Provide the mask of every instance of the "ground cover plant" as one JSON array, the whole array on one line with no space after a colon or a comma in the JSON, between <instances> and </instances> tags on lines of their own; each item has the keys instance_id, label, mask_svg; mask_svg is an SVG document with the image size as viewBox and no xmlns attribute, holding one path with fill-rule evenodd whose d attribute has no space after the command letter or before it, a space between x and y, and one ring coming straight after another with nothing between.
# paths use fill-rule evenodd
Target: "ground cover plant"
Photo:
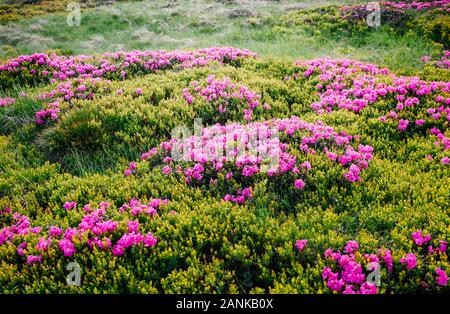
<instances>
[{"instance_id":1,"label":"ground cover plant","mask_svg":"<svg viewBox=\"0 0 450 314\"><path fill-rule=\"evenodd\" d=\"M109 51L85 54L38 51L29 54L8 56L0 65L0 281L1 293L340 293L344 294L407 293L449 293L448 277L450 270L447 243L450 237L450 89L448 59L448 1L381 3L382 13L389 18L376 31L365 24L366 7L361 5L307 7L289 12L259 11L249 14L229 4L228 17L246 25L250 42L233 41L236 47L194 48L216 41L215 29L189 49ZM364 52L363 37L386 41L388 32L399 40L398 46L379 46L376 51L417 50L405 59L375 57L371 52L356 60L352 52L325 58L319 50L313 58L303 50L292 50L292 56L266 55L272 45L281 44L277 39L257 39L273 32L287 39L309 38L309 43L349 45ZM67 265L75 261L81 268L81 285L67 284ZM126 2L112 5L105 10L136 5ZM57 22L64 18L57 14L45 17ZM22 53L26 45L19 41L15 48ZM28 20L19 20L18 25L25 28Z\"/></svg>"}]
</instances>

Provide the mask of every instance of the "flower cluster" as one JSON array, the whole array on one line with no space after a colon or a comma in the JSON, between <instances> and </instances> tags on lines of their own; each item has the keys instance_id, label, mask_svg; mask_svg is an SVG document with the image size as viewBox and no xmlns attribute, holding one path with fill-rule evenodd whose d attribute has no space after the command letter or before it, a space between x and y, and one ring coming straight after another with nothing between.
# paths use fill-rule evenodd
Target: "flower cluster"
<instances>
[{"instance_id":1,"label":"flower cluster","mask_svg":"<svg viewBox=\"0 0 450 314\"><path fill-rule=\"evenodd\" d=\"M168 204L168 200L154 199L147 205L133 199L129 203L121 206L115 219L109 218L107 211L110 206L109 202L101 202L97 208L93 208L88 204L83 207L85 213L77 227L69 227L65 229L55 225L50 226L45 233L44 227L32 227L29 217L15 213L2 211L2 215L12 218L14 224L0 229L0 245L9 245L14 246L18 241L17 253L20 257L24 257L27 264L33 264L41 262L49 248L56 245L65 257L72 257L77 250L87 246L92 249L97 248L104 251L109 250L116 256L124 254L126 248L142 244L146 247L151 247L157 244L157 238L151 233L143 234L139 232L140 225L138 220L131 220L130 217L138 217L139 212L151 217L156 215L159 208ZM64 206L67 209L72 209L76 206L76 202L66 202ZM127 233L120 226L125 224ZM115 238L120 238L113 244ZM26 237L27 241L23 241Z\"/></svg>"},{"instance_id":2,"label":"flower cluster","mask_svg":"<svg viewBox=\"0 0 450 314\"><path fill-rule=\"evenodd\" d=\"M409 253L400 259L400 263L407 266L405 267L409 270L416 268L417 264L417 259L416 255L412 253Z\"/></svg>"},{"instance_id":3,"label":"flower cluster","mask_svg":"<svg viewBox=\"0 0 450 314\"><path fill-rule=\"evenodd\" d=\"M48 118L49 118L54 121L57 120L60 112L60 103L58 102L54 102L50 103L46 103L45 108L35 113L36 119L35 121L37 125L45 124Z\"/></svg>"},{"instance_id":4,"label":"flower cluster","mask_svg":"<svg viewBox=\"0 0 450 314\"><path fill-rule=\"evenodd\" d=\"M64 204L64 208L67 210L71 210L75 208L77 205L77 203L73 201L66 201Z\"/></svg>"},{"instance_id":5,"label":"flower cluster","mask_svg":"<svg viewBox=\"0 0 450 314\"><path fill-rule=\"evenodd\" d=\"M226 201L230 201L235 203L238 204L243 204L248 199L252 199L252 193L250 188L245 188L241 190L239 190L237 191L237 195L235 196L229 194L225 195L223 199Z\"/></svg>"},{"instance_id":6,"label":"flower cluster","mask_svg":"<svg viewBox=\"0 0 450 314\"><path fill-rule=\"evenodd\" d=\"M260 176L275 177L283 175L288 179L297 190L305 189L307 173L313 168L308 160L298 160L298 157L290 153L290 149L297 149L304 154L304 158L322 151L331 161L349 169L343 176L350 182L360 181L360 172L367 167L369 162L372 158L372 146L359 145L357 150L350 144L353 137L344 133L339 133L319 121L315 123L308 123L294 116L288 119L275 119L263 122L256 122L245 125L236 123L225 125L216 124L210 127L203 128L200 134L183 139L174 138L143 154L140 160L145 160L157 155L165 165L162 171L167 175L174 172L182 175L187 184L206 184L217 183L218 176L223 176L226 182L234 179L238 181L251 179ZM249 188L239 191L235 197L228 193L224 199L240 203L251 198L251 193ZM126 170L125 175L129 175L135 169L134 165ZM286 138L286 141L281 141L279 135Z\"/></svg>"},{"instance_id":7,"label":"flower cluster","mask_svg":"<svg viewBox=\"0 0 450 314\"><path fill-rule=\"evenodd\" d=\"M243 116L245 120L252 120L252 116L255 109L259 107L267 110L271 107L267 104L260 105L260 100L261 96L250 90L245 86L239 86L236 84L231 82L230 78L226 77L221 80L216 79L213 74L206 79L206 84L203 84L196 81L191 82L190 87L183 89L183 95L185 99L189 104L193 104L198 96L208 103L212 103L220 115L225 115L230 112L234 112L238 109L243 109Z\"/></svg>"},{"instance_id":8,"label":"flower cluster","mask_svg":"<svg viewBox=\"0 0 450 314\"><path fill-rule=\"evenodd\" d=\"M333 250L329 248L323 253L326 260L332 263L332 265L323 267L322 277L325 281L328 288L334 292L346 294L373 294L377 293L377 285L368 281L368 277L363 270L363 264L369 272L376 271L378 276L381 276L381 265L384 265L392 276L394 276L394 259L390 250L382 248L378 250L378 254L363 254L359 252L359 245L357 241L352 240L347 243L343 252ZM447 242L440 240L440 246L435 249L430 245L424 256L421 255L424 251L417 253L408 253L399 259L399 269L405 268L407 271L411 271L419 267L418 261L420 257L423 263L433 263L438 256L430 256L433 254L444 254L447 249ZM422 235L422 231L418 230L411 235L414 242L420 247L432 241L430 235ZM448 277L445 271L440 268L436 268L436 285L448 285ZM298 240L296 244L297 248L301 251L305 240Z\"/></svg>"},{"instance_id":9,"label":"flower cluster","mask_svg":"<svg viewBox=\"0 0 450 314\"><path fill-rule=\"evenodd\" d=\"M119 208L119 212L123 213L121 212L129 211L132 216L137 216L142 213L143 213L149 216L155 216L157 213L158 208L165 206L169 203L167 199L154 199L147 205L143 204L139 201L135 199L131 199L128 204L124 204Z\"/></svg>"},{"instance_id":10,"label":"flower cluster","mask_svg":"<svg viewBox=\"0 0 450 314\"><path fill-rule=\"evenodd\" d=\"M304 239L302 240L297 240L295 245L296 247L299 251L303 251L306 246L308 242L308 240Z\"/></svg>"},{"instance_id":11,"label":"flower cluster","mask_svg":"<svg viewBox=\"0 0 450 314\"><path fill-rule=\"evenodd\" d=\"M335 292L341 292L344 294L377 294L377 287L374 283L368 282L361 263L357 262L357 257L356 253L358 249L358 243L355 241L350 241L345 248L346 253L334 252L330 249L327 249L324 254L325 258L330 261L335 263L337 271L333 271L333 268L327 266L323 268L322 275L323 280L326 280L326 284L328 288ZM365 259L369 260L372 263L377 263L379 260L377 256L372 255Z\"/></svg>"},{"instance_id":12,"label":"flower cluster","mask_svg":"<svg viewBox=\"0 0 450 314\"><path fill-rule=\"evenodd\" d=\"M426 82L417 77L402 77L391 73L386 69L381 69L374 65L348 60L317 59L310 61L297 61L295 65L299 67L300 72L293 75L294 79L298 80L306 78L317 82L316 87L320 98L319 102L315 102L311 106L319 115L337 109L342 109L359 113L368 106L376 107L380 113L385 111L385 115L378 116L379 121L386 124L391 121L401 133L410 130L425 130L434 125L440 125L442 129L440 139L444 145L444 150L448 149L448 139L443 135L447 131L450 118L450 82Z\"/></svg>"},{"instance_id":13,"label":"flower cluster","mask_svg":"<svg viewBox=\"0 0 450 314\"><path fill-rule=\"evenodd\" d=\"M436 268L435 271L437 275L436 280L438 285L440 285L447 286L448 284L449 278L445 271L440 268Z\"/></svg>"},{"instance_id":14,"label":"flower cluster","mask_svg":"<svg viewBox=\"0 0 450 314\"><path fill-rule=\"evenodd\" d=\"M40 53L31 55L24 55L11 60L0 66L0 77L12 77L18 80L31 83L40 81L53 83L79 77L83 79L101 77L108 79L123 79L136 73L142 74L154 72L175 67L186 68L197 66L204 66L213 61L228 63L238 58L255 57L256 55L248 50L224 47L226 48L207 48L191 51L139 51L106 53L99 57L85 56L61 56L54 54L49 55Z\"/></svg>"},{"instance_id":15,"label":"flower cluster","mask_svg":"<svg viewBox=\"0 0 450 314\"><path fill-rule=\"evenodd\" d=\"M445 50L439 60L435 60L435 59L427 55L423 56L421 59L424 63L428 64L432 64L439 68L446 69L450 69L450 51L446 50Z\"/></svg>"},{"instance_id":16,"label":"flower cluster","mask_svg":"<svg viewBox=\"0 0 450 314\"><path fill-rule=\"evenodd\" d=\"M17 100L14 98L0 98L0 107L5 107L9 106L15 102Z\"/></svg>"},{"instance_id":17,"label":"flower cluster","mask_svg":"<svg viewBox=\"0 0 450 314\"><path fill-rule=\"evenodd\" d=\"M67 81L60 83L53 89L49 92L42 93L37 96L37 99L55 101L55 100L64 101L69 101L73 99L93 99L95 94L110 91L110 87L111 81L107 80L106 81L99 77L95 78L87 78L85 79L79 78Z\"/></svg>"},{"instance_id":18,"label":"flower cluster","mask_svg":"<svg viewBox=\"0 0 450 314\"><path fill-rule=\"evenodd\" d=\"M127 176L131 175L133 172L133 171L137 169L137 163L135 162L130 162L129 166L124 171L124 175Z\"/></svg>"}]
</instances>

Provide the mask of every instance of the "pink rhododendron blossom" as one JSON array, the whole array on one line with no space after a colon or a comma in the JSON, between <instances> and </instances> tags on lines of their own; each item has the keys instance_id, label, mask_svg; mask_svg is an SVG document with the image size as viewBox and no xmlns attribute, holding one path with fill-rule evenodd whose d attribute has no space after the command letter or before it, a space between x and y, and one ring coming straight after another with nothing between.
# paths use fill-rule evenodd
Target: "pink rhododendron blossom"
<instances>
[{"instance_id":1,"label":"pink rhododendron blossom","mask_svg":"<svg viewBox=\"0 0 450 314\"><path fill-rule=\"evenodd\" d=\"M414 269L417 265L417 259L416 255L412 253L408 253L408 254L400 259L400 263L407 266L407 269L410 270Z\"/></svg>"},{"instance_id":2,"label":"pink rhododendron blossom","mask_svg":"<svg viewBox=\"0 0 450 314\"><path fill-rule=\"evenodd\" d=\"M445 271L440 268L436 268L435 271L437 275L436 280L437 284L440 285L447 286L448 284L449 278L446 273Z\"/></svg>"},{"instance_id":3,"label":"pink rhododendron blossom","mask_svg":"<svg viewBox=\"0 0 450 314\"><path fill-rule=\"evenodd\" d=\"M297 249L300 251L302 251L306 246L308 242L308 240L297 240L295 246L296 244Z\"/></svg>"},{"instance_id":4,"label":"pink rhododendron blossom","mask_svg":"<svg viewBox=\"0 0 450 314\"><path fill-rule=\"evenodd\" d=\"M40 263L42 261L42 257L41 256L30 255L26 257L28 258L27 259L26 263L31 265L32 264Z\"/></svg>"},{"instance_id":5,"label":"pink rhododendron blossom","mask_svg":"<svg viewBox=\"0 0 450 314\"><path fill-rule=\"evenodd\" d=\"M411 236L416 245L421 246L427 243L431 240L431 236L429 234L423 235L421 230L419 230L412 233Z\"/></svg>"},{"instance_id":6,"label":"pink rhododendron blossom","mask_svg":"<svg viewBox=\"0 0 450 314\"><path fill-rule=\"evenodd\" d=\"M64 254L65 256L70 257L76 252L75 246L72 242L72 241L66 239L62 239L58 241L58 245L60 249Z\"/></svg>"},{"instance_id":7,"label":"pink rhododendron blossom","mask_svg":"<svg viewBox=\"0 0 450 314\"><path fill-rule=\"evenodd\" d=\"M359 246L357 241L351 240L353 241L348 241L346 246L345 247L345 251L350 254L356 252L358 250Z\"/></svg>"},{"instance_id":8,"label":"pink rhododendron blossom","mask_svg":"<svg viewBox=\"0 0 450 314\"><path fill-rule=\"evenodd\" d=\"M305 182L303 180L299 179L297 179L296 181L295 179L294 186L295 188L299 190L303 189L305 186Z\"/></svg>"},{"instance_id":9,"label":"pink rhododendron blossom","mask_svg":"<svg viewBox=\"0 0 450 314\"><path fill-rule=\"evenodd\" d=\"M66 201L64 204L64 208L67 210L71 210L77 206L77 203L72 201Z\"/></svg>"}]
</instances>

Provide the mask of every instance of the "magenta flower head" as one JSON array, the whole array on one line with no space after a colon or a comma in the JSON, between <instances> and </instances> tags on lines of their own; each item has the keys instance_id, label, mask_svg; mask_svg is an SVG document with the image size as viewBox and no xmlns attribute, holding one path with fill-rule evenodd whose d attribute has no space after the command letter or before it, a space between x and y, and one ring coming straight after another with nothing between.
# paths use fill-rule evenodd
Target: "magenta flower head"
<instances>
[{"instance_id":1,"label":"magenta flower head","mask_svg":"<svg viewBox=\"0 0 450 314\"><path fill-rule=\"evenodd\" d=\"M441 163L444 165L450 164L450 157L446 156L442 158Z\"/></svg>"},{"instance_id":2,"label":"magenta flower head","mask_svg":"<svg viewBox=\"0 0 450 314\"><path fill-rule=\"evenodd\" d=\"M435 271L437 275L436 280L438 285L440 285L447 286L448 284L449 278L446 273L445 271L440 268L436 268Z\"/></svg>"},{"instance_id":3,"label":"magenta flower head","mask_svg":"<svg viewBox=\"0 0 450 314\"><path fill-rule=\"evenodd\" d=\"M77 205L77 203L75 202L66 201L64 204L64 207L66 210L70 210L76 207Z\"/></svg>"},{"instance_id":4,"label":"magenta flower head","mask_svg":"<svg viewBox=\"0 0 450 314\"><path fill-rule=\"evenodd\" d=\"M168 165L167 165L163 167L162 172L163 174L168 175L172 172L172 168Z\"/></svg>"},{"instance_id":5,"label":"magenta flower head","mask_svg":"<svg viewBox=\"0 0 450 314\"><path fill-rule=\"evenodd\" d=\"M27 255L27 264L31 265L33 264L40 263L42 261L42 257L40 256L29 255L28 257Z\"/></svg>"},{"instance_id":6,"label":"magenta flower head","mask_svg":"<svg viewBox=\"0 0 450 314\"><path fill-rule=\"evenodd\" d=\"M64 254L67 257L71 257L76 251L74 244L69 240L67 239L62 239L58 241L58 245L60 249Z\"/></svg>"},{"instance_id":7,"label":"magenta flower head","mask_svg":"<svg viewBox=\"0 0 450 314\"><path fill-rule=\"evenodd\" d=\"M144 241L145 248L146 247L151 247L156 245L157 243L157 238L153 236L153 234L152 233L148 233L145 237L143 241Z\"/></svg>"},{"instance_id":8,"label":"magenta flower head","mask_svg":"<svg viewBox=\"0 0 450 314\"><path fill-rule=\"evenodd\" d=\"M113 255L116 256L120 256L124 254L124 248L121 246L117 244L113 246L112 251Z\"/></svg>"},{"instance_id":9,"label":"magenta flower head","mask_svg":"<svg viewBox=\"0 0 450 314\"><path fill-rule=\"evenodd\" d=\"M128 224L128 232L133 233L133 232L137 232L139 228L139 224L138 220L133 220L135 221L130 221Z\"/></svg>"},{"instance_id":10,"label":"magenta flower head","mask_svg":"<svg viewBox=\"0 0 450 314\"><path fill-rule=\"evenodd\" d=\"M130 176L132 174L132 170L128 168L124 171L124 176Z\"/></svg>"},{"instance_id":11,"label":"magenta flower head","mask_svg":"<svg viewBox=\"0 0 450 314\"><path fill-rule=\"evenodd\" d=\"M130 170L136 170L137 168L137 163L135 162L130 162L129 167Z\"/></svg>"},{"instance_id":12,"label":"magenta flower head","mask_svg":"<svg viewBox=\"0 0 450 314\"><path fill-rule=\"evenodd\" d=\"M427 243L431 240L431 236L429 234L423 235L421 230L417 230L411 234L411 236L416 245L421 246Z\"/></svg>"},{"instance_id":13,"label":"magenta flower head","mask_svg":"<svg viewBox=\"0 0 450 314\"><path fill-rule=\"evenodd\" d=\"M347 244L344 248L347 253L351 254L357 251L359 248L358 242L354 240L350 241L348 241Z\"/></svg>"},{"instance_id":14,"label":"magenta flower head","mask_svg":"<svg viewBox=\"0 0 450 314\"><path fill-rule=\"evenodd\" d=\"M407 269L410 270L414 269L417 265L417 259L416 255L412 253L408 253L408 254L400 259L400 263L407 266Z\"/></svg>"},{"instance_id":15,"label":"magenta flower head","mask_svg":"<svg viewBox=\"0 0 450 314\"><path fill-rule=\"evenodd\" d=\"M299 190L303 189L305 186L305 182L303 180L299 179L297 179L296 181L295 179L294 186L295 188Z\"/></svg>"},{"instance_id":16,"label":"magenta flower head","mask_svg":"<svg viewBox=\"0 0 450 314\"><path fill-rule=\"evenodd\" d=\"M305 239L303 240L297 240L296 242L296 246L299 251L302 251L306 246L308 242L309 241Z\"/></svg>"},{"instance_id":17,"label":"magenta flower head","mask_svg":"<svg viewBox=\"0 0 450 314\"><path fill-rule=\"evenodd\" d=\"M51 226L49 229L49 235L52 237L56 237L61 235L62 233L62 229L56 226Z\"/></svg>"}]
</instances>

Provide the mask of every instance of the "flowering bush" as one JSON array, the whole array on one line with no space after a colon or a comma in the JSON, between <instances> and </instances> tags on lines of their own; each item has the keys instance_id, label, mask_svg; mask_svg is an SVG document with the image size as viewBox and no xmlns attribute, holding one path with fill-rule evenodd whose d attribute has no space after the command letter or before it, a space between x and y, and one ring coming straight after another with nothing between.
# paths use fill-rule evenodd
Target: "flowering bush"
<instances>
[{"instance_id":1,"label":"flowering bush","mask_svg":"<svg viewBox=\"0 0 450 314\"><path fill-rule=\"evenodd\" d=\"M377 253L364 254L359 251L358 241L349 241L345 247L343 253L339 251L335 252L331 249L327 249L324 254L325 259L332 263L332 267L325 266L322 271L322 277L329 289L333 292L347 294L375 294L381 289L389 291L391 289L391 285L408 279L408 272L416 272L421 276L425 275L425 278L421 278L421 284L425 289L439 290L441 286L447 286L448 282L448 277L445 271L438 267L433 270L437 277L433 278L432 273L428 273L433 267L433 265L438 265L440 259L446 260L447 243L441 240L438 248L434 249L431 244L426 251L422 247L432 239L430 235L421 236L422 231L420 230L412 233L412 237L419 250L418 253L408 253L399 259L399 264L397 267L394 260L392 251L384 248L379 249ZM423 271L417 270L419 266ZM420 265L418 265L418 259L420 259Z\"/></svg>"},{"instance_id":2,"label":"flowering bush","mask_svg":"<svg viewBox=\"0 0 450 314\"><path fill-rule=\"evenodd\" d=\"M299 72L293 74L292 78L301 81L308 79L315 83L320 98L319 102L315 102L310 106L319 114L327 113L333 110L342 109L360 113L369 106L376 108L376 113L382 113L378 117L379 121L386 124L394 125L398 131L403 132L407 131L423 133L428 129L430 134L438 137L437 146L442 145L445 152L449 149L449 141L446 135L450 119L450 83L441 81L437 82L428 82L415 77L402 77L391 73L386 69L381 69L374 65L350 60L338 60L320 59L309 61L299 61L295 63L299 68ZM368 114L373 114L373 110ZM444 155L444 160L448 157Z\"/></svg>"},{"instance_id":3,"label":"flowering bush","mask_svg":"<svg viewBox=\"0 0 450 314\"><path fill-rule=\"evenodd\" d=\"M0 245L15 246L17 242L17 262L22 260L29 264L41 263L53 245L57 246L65 257L72 257L77 251L77 247L81 252L86 246L91 249L110 250L114 256L123 255L126 248L142 244L146 247L151 247L157 244L157 239L150 232L144 235L139 232L139 220L128 220L132 216L136 216L141 213L151 217L155 216L159 207L167 204L167 200L154 199L147 205L133 199L129 203L121 206L115 219L108 218L107 211L111 205L107 202L101 202L98 208L93 208L88 204L83 207L85 213L77 227L69 227L64 229L55 225L49 227L48 232L44 232L44 227L38 226L32 227L30 217L14 212L2 213L2 220L12 220L13 224L0 229ZM72 210L77 206L76 202L66 202L63 207L67 210Z\"/></svg>"},{"instance_id":4,"label":"flowering bush","mask_svg":"<svg viewBox=\"0 0 450 314\"><path fill-rule=\"evenodd\" d=\"M214 120L217 122L223 123L228 120L232 121L238 119L236 111L240 109L242 110L243 118L248 121L253 119L253 112L257 109L268 109L271 107L267 104L260 104L260 100L261 96L250 90L244 86L238 86L230 81L227 77L222 80L216 80L214 75L207 77L206 84L204 87L196 81L190 83L191 88L187 88L183 89L183 95L188 104L198 107L197 101L194 95L213 106L214 110L211 110L211 116L206 119L207 121ZM200 108L204 113L207 109L205 108Z\"/></svg>"},{"instance_id":5,"label":"flowering bush","mask_svg":"<svg viewBox=\"0 0 450 314\"><path fill-rule=\"evenodd\" d=\"M7 89L11 87L13 83L19 84L54 83L58 81L64 81L71 78L79 77L83 79L101 77L108 79L124 79L131 76L154 72L175 67L184 68L206 65L212 61L217 61L225 63L229 63L241 57L252 57L256 55L250 51L231 48L207 48L193 51L139 51L106 53L101 57L82 56L73 56L67 57L54 54L34 54L13 59L0 66L0 88Z\"/></svg>"},{"instance_id":6,"label":"flowering bush","mask_svg":"<svg viewBox=\"0 0 450 314\"><path fill-rule=\"evenodd\" d=\"M445 80L398 76L377 66L350 60L320 59L295 63L273 59L255 58L253 53L232 49L213 48L195 52L149 52L115 53L92 57L44 57L22 57L6 62L13 72L3 69L0 75L6 97L16 100L0 108L0 284L2 293L395 293L448 293L449 190L448 111L449 86ZM81 269L81 286L67 286L67 264L76 260ZM22 91L8 90L8 86L22 86ZM204 126L195 125L194 118L201 118ZM185 129L194 122L194 133Z\"/></svg>"},{"instance_id":7,"label":"flowering bush","mask_svg":"<svg viewBox=\"0 0 450 314\"><path fill-rule=\"evenodd\" d=\"M362 170L368 167L368 163L372 158L372 147L360 145L356 151L351 144L353 137L344 133L339 133L319 122L311 124L301 120L294 116L289 119L277 119L262 123L217 125L202 129L201 133L183 140L175 139L161 143L159 148L155 148L141 155L141 161L157 156L167 165L161 171L167 175L175 171L183 176L186 184L209 184L218 185L218 179L222 177L221 184L228 190L237 183L248 184L253 181L255 177L282 177L284 182L288 182L297 189L305 188L305 183L301 178L306 179L312 166L307 159L308 155L325 154L330 161L341 165L346 170L344 177L350 182L360 181L360 174ZM223 199L237 203L243 203L247 198L251 198L251 190L247 187L241 191L237 191L237 197L227 194ZM131 174L132 170L136 169L136 164L132 163L125 171L126 176ZM303 153L296 155L289 152L295 148ZM286 137L286 141L280 140L279 132ZM173 158L178 153L177 160Z\"/></svg>"}]
</instances>

